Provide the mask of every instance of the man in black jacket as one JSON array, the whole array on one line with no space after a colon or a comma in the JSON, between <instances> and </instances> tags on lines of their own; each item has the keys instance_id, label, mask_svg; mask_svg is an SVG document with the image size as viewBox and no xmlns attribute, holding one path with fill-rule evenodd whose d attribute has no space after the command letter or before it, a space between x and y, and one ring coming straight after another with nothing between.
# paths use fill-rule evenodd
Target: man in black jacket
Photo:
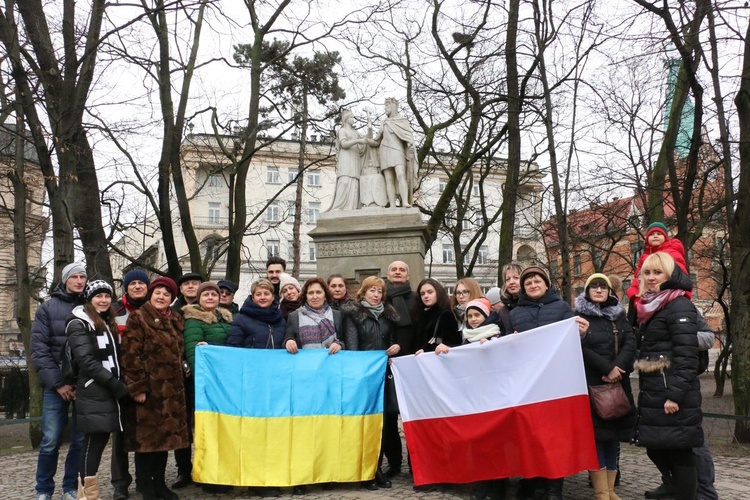
<instances>
[{"instance_id":1,"label":"man in black jacket","mask_svg":"<svg viewBox=\"0 0 750 500\"><path fill-rule=\"evenodd\" d=\"M50 500L55 490L54 478L57 468L59 449L62 442L62 434L68 422L68 413L70 404L75 398L75 381L63 380L60 368L63 345L66 339L65 325L67 318L76 306L84 303L82 294L87 280L86 270L82 264L72 263L64 267L61 277L61 282L54 291L51 298L37 309L31 331L31 359L44 391L41 428L42 432L42 439L40 444L36 476L37 500ZM78 477L78 466L83 436L75 427L75 409L73 409L73 422L71 426L71 443L66 459L62 488L63 492L62 500L73 500L77 497Z\"/></svg>"}]
</instances>

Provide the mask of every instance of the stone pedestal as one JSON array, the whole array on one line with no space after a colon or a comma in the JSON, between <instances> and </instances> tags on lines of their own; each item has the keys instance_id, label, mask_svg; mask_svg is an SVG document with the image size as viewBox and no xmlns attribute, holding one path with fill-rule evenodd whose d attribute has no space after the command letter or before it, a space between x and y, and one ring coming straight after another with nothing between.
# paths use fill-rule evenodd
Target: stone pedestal
<instances>
[{"instance_id":1,"label":"stone pedestal","mask_svg":"<svg viewBox=\"0 0 750 500\"><path fill-rule=\"evenodd\" d=\"M316 228L309 233L316 245L317 268L320 276L326 277L332 274L340 274L346 278L348 283L359 282L366 276L377 275L384 278L387 273L387 265L396 260L404 261L410 268L410 283L415 287L424 277L424 258L426 250L427 232L426 224L422 220L419 210L415 208L365 208L358 210L326 212L319 216Z\"/></svg>"}]
</instances>

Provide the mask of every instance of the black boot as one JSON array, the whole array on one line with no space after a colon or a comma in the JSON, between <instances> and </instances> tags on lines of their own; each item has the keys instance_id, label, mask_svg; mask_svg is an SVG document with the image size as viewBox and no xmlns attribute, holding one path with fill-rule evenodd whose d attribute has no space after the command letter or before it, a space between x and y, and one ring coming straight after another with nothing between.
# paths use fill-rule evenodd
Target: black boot
<instances>
[{"instance_id":1,"label":"black boot","mask_svg":"<svg viewBox=\"0 0 750 500\"><path fill-rule=\"evenodd\" d=\"M378 468L376 472L375 479L376 484L380 488L391 488L392 484L390 480L386 478L382 471Z\"/></svg>"},{"instance_id":2,"label":"black boot","mask_svg":"<svg viewBox=\"0 0 750 500\"><path fill-rule=\"evenodd\" d=\"M509 483L509 479L496 479L491 481L490 487L487 494L487 498L491 500L505 500L507 488Z\"/></svg>"},{"instance_id":3,"label":"black boot","mask_svg":"<svg viewBox=\"0 0 750 500\"><path fill-rule=\"evenodd\" d=\"M564 482L564 478L557 479L547 479L547 497L546 495L547 500L563 500L563 494L562 494Z\"/></svg>"},{"instance_id":4,"label":"black boot","mask_svg":"<svg viewBox=\"0 0 750 500\"><path fill-rule=\"evenodd\" d=\"M151 478L144 478L136 476L137 491L141 493L143 500L158 500L159 498L156 494L153 481Z\"/></svg>"},{"instance_id":5,"label":"black boot","mask_svg":"<svg viewBox=\"0 0 750 500\"><path fill-rule=\"evenodd\" d=\"M153 483L154 491L157 497L162 500L179 500L179 495L168 488L165 482L165 471L162 469L157 469L154 474Z\"/></svg>"},{"instance_id":6,"label":"black boot","mask_svg":"<svg viewBox=\"0 0 750 500\"><path fill-rule=\"evenodd\" d=\"M520 480L518 490L516 496L519 500L525 500L534 498L537 487L538 486L539 478L525 478Z\"/></svg>"},{"instance_id":7,"label":"black boot","mask_svg":"<svg viewBox=\"0 0 750 500\"><path fill-rule=\"evenodd\" d=\"M670 481L666 481L663 477L663 482L656 488L652 490L647 490L644 495L646 499L653 500L661 500L670 499L674 498L674 491Z\"/></svg>"},{"instance_id":8,"label":"black boot","mask_svg":"<svg viewBox=\"0 0 750 500\"><path fill-rule=\"evenodd\" d=\"M697 470L695 467L675 466L672 472L672 483L674 494L674 498L677 500L695 500L697 493Z\"/></svg>"}]
</instances>

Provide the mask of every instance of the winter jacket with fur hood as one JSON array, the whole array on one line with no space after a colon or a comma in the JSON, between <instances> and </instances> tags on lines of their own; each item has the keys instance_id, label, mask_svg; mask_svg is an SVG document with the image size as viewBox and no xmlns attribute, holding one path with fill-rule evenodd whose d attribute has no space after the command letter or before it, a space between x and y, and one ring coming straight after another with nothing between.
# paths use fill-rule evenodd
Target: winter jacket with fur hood
<instances>
[{"instance_id":1,"label":"winter jacket with fur hood","mask_svg":"<svg viewBox=\"0 0 750 500\"><path fill-rule=\"evenodd\" d=\"M127 412L125 435L126 449L130 451L145 452L165 451L189 447L186 402L182 363L184 358L183 319L170 308L170 315L162 315L149 301L129 317L121 344L123 372L131 397L145 392L146 398L144 403L135 403Z\"/></svg>"},{"instance_id":2,"label":"winter jacket with fur hood","mask_svg":"<svg viewBox=\"0 0 750 500\"><path fill-rule=\"evenodd\" d=\"M75 408L78 430L84 433L107 433L123 430L123 426L120 401L128 396L128 388L121 380L121 368L119 356L119 337L117 332L112 332L107 328L99 331L82 306L77 306L68 318L66 330L68 341L75 361L79 368L76 390Z\"/></svg>"},{"instance_id":3,"label":"winter jacket with fur hood","mask_svg":"<svg viewBox=\"0 0 750 500\"><path fill-rule=\"evenodd\" d=\"M399 317L394 308L389 304L385 304L383 313L377 319L362 305L354 302L342 306L341 312L347 318L346 323L345 345L347 349L357 351L386 350L396 342L395 335Z\"/></svg>"},{"instance_id":4,"label":"winter jacket with fur hood","mask_svg":"<svg viewBox=\"0 0 750 500\"><path fill-rule=\"evenodd\" d=\"M183 316L185 320L184 327L185 354L191 373L195 373L195 351L196 345L200 342L205 342L211 345L225 345L231 328L232 320L232 316L229 310L219 307L211 312L204 311L198 304L188 305L183 307Z\"/></svg>"},{"instance_id":5,"label":"winter jacket with fur hood","mask_svg":"<svg viewBox=\"0 0 750 500\"><path fill-rule=\"evenodd\" d=\"M640 355L634 366L639 373L638 417L634 437L635 444L655 449L686 449L700 446L703 441L700 384L698 379L699 355L697 332L697 311L692 302L685 296L680 296L667 303L651 317L648 322L640 326L641 342ZM661 284L661 290L675 289L689 290L693 287L688 276L677 266L668 281ZM673 414L665 414L664 405L667 399L679 404L679 411Z\"/></svg>"},{"instance_id":6,"label":"winter jacket with fur hood","mask_svg":"<svg viewBox=\"0 0 750 500\"><path fill-rule=\"evenodd\" d=\"M517 305L510 312L511 332L521 332L525 331L573 317L574 313L568 304L556 293L549 288L546 293L540 298L535 300L526 296L524 291L521 289L520 297Z\"/></svg>"},{"instance_id":7,"label":"winter jacket with fur hood","mask_svg":"<svg viewBox=\"0 0 750 500\"><path fill-rule=\"evenodd\" d=\"M582 340L582 349L587 385L594 386L606 384L601 378L609 374L616 366L625 371L620 382L631 404L631 413L619 419L604 420L599 417L592 405L591 410L596 440L601 442L610 441L629 441L635 419L635 409L629 375L632 369L636 354L636 343L634 335L625 317L625 310L616 298L610 297L602 306L587 299L583 293L575 299L575 312L589 322L589 330ZM615 340L614 331L617 327L617 355L615 355Z\"/></svg>"},{"instance_id":8,"label":"winter jacket with fur hood","mask_svg":"<svg viewBox=\"0 0 750 500\"><path fill-rule=\"evenodd\" d=\"M75 307L84 303L81 295L68 293L63 283L53 291L51 298L38 307L31 329L30 351L32 363L38 375L41 386L47 389L55 389L63 384L60 368L62 346L66 338L65 330L67 319Z\"/></svg>"}]
</instances>

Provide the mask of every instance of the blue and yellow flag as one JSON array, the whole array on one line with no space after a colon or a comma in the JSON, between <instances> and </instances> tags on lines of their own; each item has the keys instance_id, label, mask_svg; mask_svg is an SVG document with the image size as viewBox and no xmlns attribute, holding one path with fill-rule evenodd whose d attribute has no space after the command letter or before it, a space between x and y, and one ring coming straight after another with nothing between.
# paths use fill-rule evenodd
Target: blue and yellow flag
<instances>
[{"instance_id":1,"label":"blue and yellow flag","mask_svg":"<svg viewBox=\"0 0 750 500\"><path fill-rule=\"evenodd\" d=\"M193 477L196 482L240 486L287 486L331 482L351 482L371 479L375 475L381 440L385 368L387 359L383 351L360 352L344 351L330 355L326 349L301 350L294 356L283 350L266 350L211 346L199 346L196 350L195 397L195 448Z\"/></svg>"}]
</instances>

